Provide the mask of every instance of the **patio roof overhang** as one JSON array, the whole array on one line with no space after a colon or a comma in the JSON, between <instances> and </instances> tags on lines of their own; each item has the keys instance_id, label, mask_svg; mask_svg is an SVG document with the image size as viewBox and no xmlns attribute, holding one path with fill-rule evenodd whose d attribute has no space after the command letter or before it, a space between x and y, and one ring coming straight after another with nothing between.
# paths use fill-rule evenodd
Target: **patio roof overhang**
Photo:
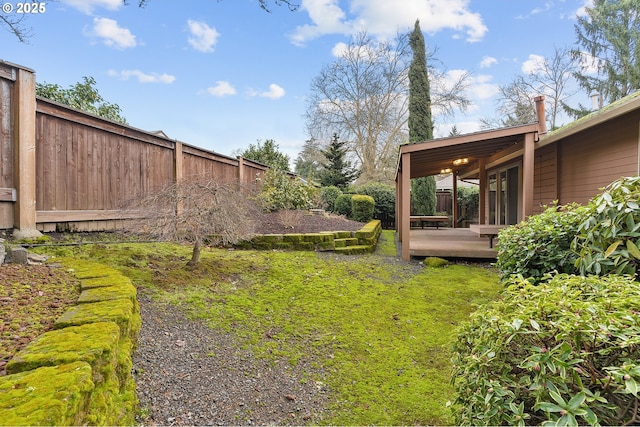
<instances>
[{"instance_id":1,"label":"patio roof overhang","mask_svg":"<svg viewBox=\"0 0 640 427\"><path fill-rule=\"evenodd\" d=\"M490 159L499 154L521 149L526 134L538 133L538 123L526 125L480 132L404 145L400 147L397 175L401 172L403 167L401 159L403 154L410 154L410 178L415 178L440 174L443 169L455 169L459 175L469 175L470 172L478 169L479 159ZM457 159L467 159L468 163L455 168L452 162Z\"/></svg>"}]
</instances>

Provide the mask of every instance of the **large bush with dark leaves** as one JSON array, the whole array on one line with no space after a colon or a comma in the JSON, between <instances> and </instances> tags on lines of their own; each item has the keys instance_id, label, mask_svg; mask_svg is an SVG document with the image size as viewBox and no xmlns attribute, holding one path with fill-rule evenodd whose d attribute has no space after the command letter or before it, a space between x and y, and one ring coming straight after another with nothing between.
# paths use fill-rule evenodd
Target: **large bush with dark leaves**
<instances>
[{"instance_id":1,"label":"large bush with dark leaves","mask_svg":"<svg viewBox=\"0 0 640 427\"><path fill-rule=\"evenodd\" d=\"M542 279L545 274L554 271L562 273L574 273L578 271L575 265L577 256L571 249L571 245L585 216L587 209L576 204L572 204L564 206L550 206L540 214L531 216L518 224L506 228L500 231L497 259L496 264L504 280L513 275L520 275L535 283Z\"/></svg>"},{"instance_id":2,"label":"large bush with dark leaves","mask_svg":"<svg viewBox=\"0 0 640 427\"><path fill-rule=\"evenodd\" d=\"M576 266L582 274L606 274L610 273L625 274L637 274L640 268L640 176L634 177L623 177L606 187L602 193L591 200L588 206L588 212L578 229L578 235L573 243L573 249L578 255Z\"/></svg>"},{"instance_id":3,"label":"large bush with dark leaves","mask_svg":"<svg viewBox=\"0 0 640 427\"><path fill-rule=\"evenodd\" d=\"M501 299L480 309L459 329L453 350L454 380L457 397L453 404L455 423L461 425L620 425L639 424L640 356L640 283L631 276L617 275L584 277L561 274L534 285L513 275Z\"/></svg>"}]
</instances>

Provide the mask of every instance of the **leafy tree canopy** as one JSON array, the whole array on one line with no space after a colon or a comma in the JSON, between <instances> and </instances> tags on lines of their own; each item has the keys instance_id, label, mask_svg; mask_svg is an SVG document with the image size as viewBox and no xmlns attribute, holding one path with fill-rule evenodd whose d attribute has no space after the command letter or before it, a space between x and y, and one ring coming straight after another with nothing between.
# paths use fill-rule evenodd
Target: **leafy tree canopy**
<instances>
[{"instance_id":1,"label":"leafy tree canopy","mask_svg":"<svg viewBox=\"0 0 640 427\"><path fill-rule=\"evenodd\" d=\"M107 102L99 93L96 87L96 82L94 78L84 76L83 82L79 82L65 89L56 84L44 83L36 83L36 95L46 98L95 115L124 124L128 124L126 120L122 115L122 111L118 105Z\"/></svg>"},{"instance_id":2,"label":"leafy tree canopy","mask_svg":"<svg viewBox=\"0 0 640 427\"><path fill-rule=\"evenodd\" d=\"M279 170L289 171L289 163L290 159L289 156L279 151L279 145L272 139L268 139L263 142L259 139L256 144L250 144L248 148L243 151L240 156Z\"/></svg>"}]
</instances>

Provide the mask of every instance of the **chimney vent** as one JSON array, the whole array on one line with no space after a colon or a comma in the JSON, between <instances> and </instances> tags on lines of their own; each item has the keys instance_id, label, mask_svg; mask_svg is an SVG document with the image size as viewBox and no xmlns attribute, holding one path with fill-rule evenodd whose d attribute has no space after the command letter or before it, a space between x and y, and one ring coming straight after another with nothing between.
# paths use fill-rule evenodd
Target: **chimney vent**
<instances>
[{"instance_id":1,"label":"chimney vent","mask_svg":"<svg viewBox=\"0 0 640 427\"><path fill-rule=\"evenodd\" d=\"M534 98L536 109L536 116L537 114L539 133L542 134L547 133L546 122L545 106L544 102L545 98L543 94Z\"/></svg>"}]
</instances>

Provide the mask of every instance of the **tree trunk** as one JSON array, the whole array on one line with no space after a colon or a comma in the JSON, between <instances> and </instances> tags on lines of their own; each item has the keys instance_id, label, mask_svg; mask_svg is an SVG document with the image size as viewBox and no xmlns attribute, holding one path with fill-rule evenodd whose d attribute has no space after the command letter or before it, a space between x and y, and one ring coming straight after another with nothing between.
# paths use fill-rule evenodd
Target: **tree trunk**
<instances>
[{"instance_id":1,"label":"tree trunk","mask_svg":"<svg viewBox=\"0 0 640 427\"><path fill-rule=\"evenodd\" d=\"M196 238L193 249L191 258L187 264L187 266L194 266L198 264L200 258L201 248L201 240L198 238Z\"/></svg>"}]
</instances>

